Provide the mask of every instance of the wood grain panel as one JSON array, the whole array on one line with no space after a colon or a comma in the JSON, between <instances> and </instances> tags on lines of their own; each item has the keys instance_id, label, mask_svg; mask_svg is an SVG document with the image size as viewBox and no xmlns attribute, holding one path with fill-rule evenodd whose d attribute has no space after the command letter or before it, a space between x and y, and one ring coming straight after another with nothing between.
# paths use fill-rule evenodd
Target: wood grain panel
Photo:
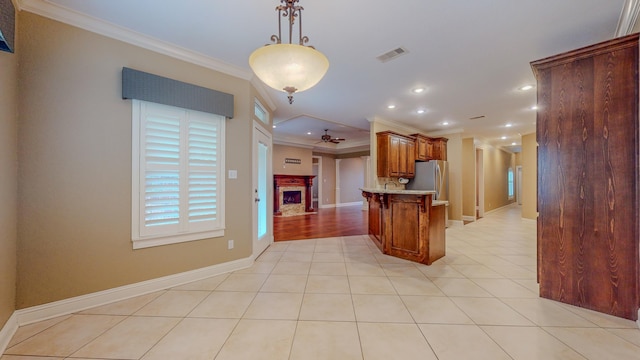
<instances>
[{"instance_id":1,"label":"wood grain panel","mask_svg":"<svg viewBox=\"0 0 640 360\"><path fill-rule=\"evenodd\" d=\"M626 318L636 320L640 303L640 255L638 241L639 212L638 205L638 34L531 63L538 81L538 112L537 127L538 155L538 273L540 296Z\"/></svg>"},{"instance_id":2,"label":"wood grain panel","mask_svg":"<svg viewBox=\"0 0 640 360\"><path fill-rule=\"evenodd\" d=\"M391 250L395 251L399 250L404 252L411 253L418 257L420 253L419 241L420 237L418 221L420 217L420 209L416 201L401 201L394 199L390 204L391 217L396 220L391 223L392 232L391 243Z\"/></svg>"},{"instance_id":3,"label":"wood grain panel","mask_svg":"<svg viewBox=\"0 0 640 360\"><path fill-rule=\"evenodd\" d=\"M626 48L595 56L595 97L594 101L595 121L595 148L596 166L600 167L595 185L597 186L596 219L597 228L593 230L594 237L587 250L587 256L598 259L598 266L591 267L587 275L590 280L586 290L588 298L587 304L598 304L590 308L618 316L630 318L637 315L636 309L638 298L638 281L637 272L628 271L638 267L637 198L637 144L638 122L630 114L638 114L637 101L630 101L630 94L637 98L636 85L627 79L637 79L637 48Z\"/></svg>"}]
</instances>

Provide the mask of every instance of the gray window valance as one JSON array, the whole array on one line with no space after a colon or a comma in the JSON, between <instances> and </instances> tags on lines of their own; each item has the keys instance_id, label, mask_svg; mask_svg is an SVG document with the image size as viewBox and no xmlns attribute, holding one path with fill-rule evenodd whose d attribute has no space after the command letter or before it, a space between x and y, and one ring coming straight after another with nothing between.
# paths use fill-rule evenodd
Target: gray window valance
<instances>
[{"instance_id":1,"label":"gray window valance","mask_svg":"<svg viewBox=\"0 0 640 360\"><path fill-rule=\"evenodd\" d=\"M146 101L214 114L224 116L228 118L233 118L234 110L234 99L233 95L187 83L136 70L124 67L122 68L122 99L134 99Z\"/></svg>"}]
</instances>

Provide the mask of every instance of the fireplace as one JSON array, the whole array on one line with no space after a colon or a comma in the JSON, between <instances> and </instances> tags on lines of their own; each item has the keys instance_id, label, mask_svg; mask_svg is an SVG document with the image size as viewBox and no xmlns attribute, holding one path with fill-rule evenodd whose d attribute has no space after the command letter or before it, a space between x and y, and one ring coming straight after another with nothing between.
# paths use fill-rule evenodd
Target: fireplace
<instances>
[{"instance_id":1,"label":"fireplace","mask_svg":"<svg viewBox=\"0 0 640 360\"><path fill-rule=\"evenodd\" d=\"M300 191L283 191L283 204L301 204L302 197L301 196L302 192Z\"/></svg>"},{"instance_id":2,"label":"fireplace","mask_svg":"<svg viewBox=\"0 0 640 360\"><path fill-rule=\"evenodd\" d=\"M311 195L311 188L314 176L284 175L274 175L274 215L281 216L302 215L315 212Z\"/></svg>"}]
</instances>

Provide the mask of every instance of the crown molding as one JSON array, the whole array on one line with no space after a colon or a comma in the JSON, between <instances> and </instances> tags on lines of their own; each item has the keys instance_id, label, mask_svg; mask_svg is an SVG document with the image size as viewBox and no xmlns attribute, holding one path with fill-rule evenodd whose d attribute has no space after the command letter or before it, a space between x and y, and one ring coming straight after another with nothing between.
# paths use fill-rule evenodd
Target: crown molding
<instances>
[{"instance_id":1,"label":"crown molding","mask_svg":"<svg viewBox=\"0 0 640 360\"><path fill-rule=\"evenodd\" d=\"M400 129L408 134L422 132L422 130L396 122L378 117L375 117L371 118L367 118L368 123L377 123L385 125L391 127L395 128Z\"/></svg>"},{"instance_id":2,"label":"crown molding","mask_svg":"<svg viewBox=\"0 0 640 360\"><path fill-rule=\"evenodd\" d=\"M637 20L640 13L640 0L626 0L619 19L616 30L615 37L619 37L627 35L632 32Z\"/></svg>"},{"instance_id":3,"label":"crown molding","mask_svg":"<svg viewBox=\"0 0 640 360\"><path fill-rule=\"evenodd\" d=\"M95 33L165 55L249 81L253 78L253 74L245 69L222 61L149 36L144 35L114 24L70 9L44 0L17 0L19 10L29 12L58 21ZM261 87L256 87L259 92Z\"/></svg>"}]
</instances>

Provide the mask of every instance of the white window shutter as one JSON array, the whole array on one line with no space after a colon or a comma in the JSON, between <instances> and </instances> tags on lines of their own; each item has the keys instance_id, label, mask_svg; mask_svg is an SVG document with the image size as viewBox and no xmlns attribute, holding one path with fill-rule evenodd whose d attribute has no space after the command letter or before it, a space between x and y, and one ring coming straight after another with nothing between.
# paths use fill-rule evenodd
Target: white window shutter
<instances>
[{"instance_id":1,"label":"white window shutter","mask_svg":"<svg viewBox=\"0 0 640 360\"><path fill-rule=\"evenodd\" d=\"M180 108L134 100L133 163L132 237L135 248L154 246L224 235L224 117Z\"/></svg>"}]
</instances>

